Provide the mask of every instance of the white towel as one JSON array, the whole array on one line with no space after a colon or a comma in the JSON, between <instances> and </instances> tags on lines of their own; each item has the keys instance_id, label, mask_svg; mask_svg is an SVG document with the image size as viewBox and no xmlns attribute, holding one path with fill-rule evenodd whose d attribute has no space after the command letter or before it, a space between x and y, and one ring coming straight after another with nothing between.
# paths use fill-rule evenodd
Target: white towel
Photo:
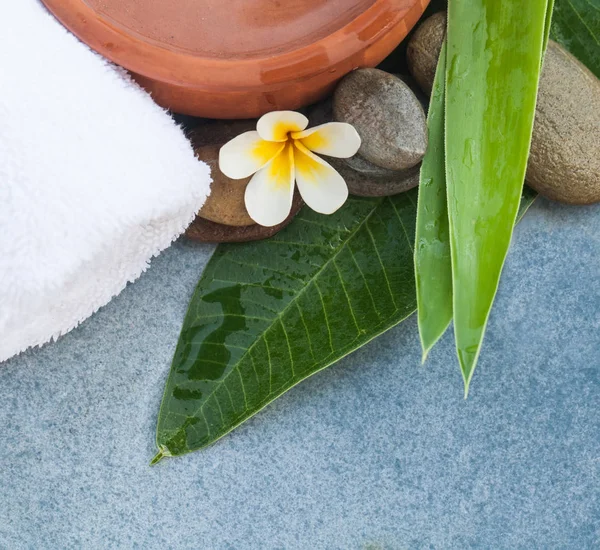
<instances>
[{"instance_id":1,"label":"white towel","mask_svg":"<svg viewBox=\"0 0 600 550\"><path fill-rule=\"evenodd\" d=\"M107 302L146 269L150 258L168 246L188 225L204 201L211 185L208 167L197 160L180 127L120 70L95 54L62 27L37 0L0 0L0 115L0 362L31 346L40 345L71 330Z\"/></svg>"}]
</instances>

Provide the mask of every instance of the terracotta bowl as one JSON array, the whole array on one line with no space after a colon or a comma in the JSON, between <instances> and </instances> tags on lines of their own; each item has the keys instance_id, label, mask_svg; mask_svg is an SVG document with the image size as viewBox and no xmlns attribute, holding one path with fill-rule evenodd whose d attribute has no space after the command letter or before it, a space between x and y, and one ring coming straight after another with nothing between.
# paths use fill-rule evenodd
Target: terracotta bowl
<instances>
[{"instance_id":1,"label":"terracotta bowl","mask_svg":"<svg viewBox=\"0 0 600 550\"><path fill-rule=\"evenodd\" d=\"M180 113L213 118L252 118L276 109L296 109L316 101L329 93L337 80L355 68L375 66L397 46L421 16L430 0L180 0L173 2L162 0L43 0L51 12L79 38L104 56L128 69L160 105Z\"/></svg>"}]
</instances>

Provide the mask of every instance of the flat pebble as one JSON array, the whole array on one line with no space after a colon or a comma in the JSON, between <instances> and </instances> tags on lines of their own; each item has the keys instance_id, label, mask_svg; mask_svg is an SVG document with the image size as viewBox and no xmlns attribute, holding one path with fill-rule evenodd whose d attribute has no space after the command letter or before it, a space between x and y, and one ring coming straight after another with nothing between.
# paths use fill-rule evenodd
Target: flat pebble
<instances>
[{"instance_id":1,"label":"flat pebble","mask_svg":"<svg viewBox=\"0 0 600 550\"><path fill-rule=\"evenodd\" d=\"M389 196L399 194L418 186L419 182L420 165L404 171L398 171L392 172L392 176L383 178L371 175L362 174L350 168L344 160L336 159L328 159L330 163L342 176L345 180L349 190L352 195L371 197Z\"/></svg>"}]
</instances>

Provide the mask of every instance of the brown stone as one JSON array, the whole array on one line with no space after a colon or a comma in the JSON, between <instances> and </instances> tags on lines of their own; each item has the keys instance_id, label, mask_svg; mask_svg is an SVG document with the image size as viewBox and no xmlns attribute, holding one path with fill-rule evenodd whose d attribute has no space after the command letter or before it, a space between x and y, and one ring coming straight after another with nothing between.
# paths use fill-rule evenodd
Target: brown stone
<instances>
[{"instance_id":1,"label":"brown stone","mask_svg":"<svg viewBox=\"0 0 600 550\"><path fill-rule=\"evenodd\" d=\"M188 228L185 233L186 237L195 241L207 243L227 243L244 242L260 240L271 237L289 225L304 204L299 194L296 192L291 212L287 219L282 224L272 227L266 227L256 224L242 227L229 226L212 222L203 218L197 217Z\"/></svg>"},{"instance_id":2,"label":"brown stone","mask_svg":"<svg viewBox=\"0 0 600 550\"><path fill-rule=\"evenodd\" d=\"M192 142L195 149L199 147L210 145L216 145L221 146L241 134L250 131L256 130L257 120L253 119L233 121L227 121L207 119L199 119L198 125L188 133L188 137Z\"/></svg>"},{"instance_id":3,"label":"brown stone","mask_svg":"<svg viewBox=\"0 0 600 550\"><path fill-rule=\"evenodd\" d=\"M224 175L219 169L218 160L220 146L214 145L208 145L195 148L197 157L208 164L211 170L212 181L210 194L198 214L202 218L221 224L232 226L247 226L255 223L246 211L244 196L246 188L251 178L249 177L242 180L233 180Z\"/></svg>"}]
</instances>

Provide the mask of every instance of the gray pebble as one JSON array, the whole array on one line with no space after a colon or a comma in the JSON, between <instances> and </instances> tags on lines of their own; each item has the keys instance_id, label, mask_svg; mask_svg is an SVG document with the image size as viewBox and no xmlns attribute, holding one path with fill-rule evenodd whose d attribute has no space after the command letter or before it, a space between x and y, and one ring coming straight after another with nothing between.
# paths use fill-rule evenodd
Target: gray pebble
<instances>
[{"instance_id":1,"label":"gray pebble","mask_svg":"<svg viewBox=\"0 0 600 550\"><path fill-rule=\"evenodd\" d=\"M335 91L333 103L334 120L352 124L361 137L362 143L359 153L363 158L378 166L392 170L405 170L418 164L424 156L427 146L427 134L425 113L417 97L403 81L392 75L376 69L361 69L351 73L342 80Z\"/></svg>"},{"instance_id":2,"label":"gray pebble","mask_svg":"<svg viewBox=\"0 0 600 550\"><path fill-rule=\"evenodd\" d=\"M392 172L393 176L384 178L359 173L348 166L347 163L339 159L327 159L330 164L344 177L350 193L359 196L372 197L389 196L399 194L415 187L419 184L420 165L409 169L405 171L400 171Z\"/></svg>"},{"instance_id":3,"label":"gray pebble","mask_svg":"<svg viewBox=\"0 0 600 550\"><path fill-rule=\"evenodd\" d=\"M382 168L368 161L359 155L358 154L348 159L343 159L344 161L350 168L363 175L375 178L393 178L402 173L398 171Z\"/></svg>"}]
</instances>

